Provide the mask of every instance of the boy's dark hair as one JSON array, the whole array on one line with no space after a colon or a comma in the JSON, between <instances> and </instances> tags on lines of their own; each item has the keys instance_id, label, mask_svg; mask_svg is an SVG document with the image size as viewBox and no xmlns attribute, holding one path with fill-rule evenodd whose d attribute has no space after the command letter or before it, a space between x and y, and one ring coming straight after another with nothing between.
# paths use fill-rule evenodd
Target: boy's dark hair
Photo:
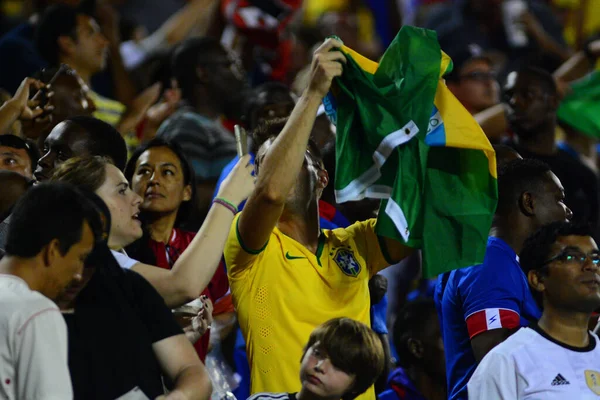
<instances>
[{"instance_id":1,"label":"boy's dark hair","mask_svg":"<svg viewBox=\"0 0 600 400\"><path fill-rule=\"evenodd\" d=\"M46 9L42 15L38 24L35 35L35 41L36 47L42 57L48 62L50 66L57 66L59 63L59 58L60 48L58 42L59 37L64 36L68 36L77 41L77 35L76 31L77 23L77 15L81 14L84 12L77 8L63 4L56 4Z\"/></svg>"},{"instance_id":2,"label":"boy's dark hair","mask_svg":"<svg viewBox=\"0 0 600 400\"><path fill-rule=\"evenodd\" d=\"M374 383L384 370L385 357L381 341L375 332L365 325L349 318L334 318L318 326L311 334L303 352L302 360L309 349L318 342L320 350L325 353L334 366L348 374L355 376L354 386L341 398L345 400L351 400L363 393Z\"/></svg>"},{"instance_id":3,"label":"boy's dark hair","mask_svg":"<svg viewBox=\"0 0 600 400\"><path fill-rule=\"evenodd\" d=\"M546 225L542 227L525 240L524 244L519 256L520 266L527 278L529 271L540 271L540 273L547 276L549 271L544 264L551 258L552 247L558 238L571 235L580 236L592 236L592 231L590 227L586 225L562 221L558 221ZM532 294L536 302L541 310L543 308L542 295L540 292L531 289Z\"/></svg>"},{"instance_id":4,"label":"boy's dark hair","mask_svg":"<svg viewBox=\"0 0 600 400\"><path fill-rule=\"evenodd\" d=\"M198 65L208 62L214 54L225 51L217 39L210 37L200 37L198 38L190 38L181 43L175 50L172 57L172 73L178 83L178 85L182 92L182 98L188 100L193 99L195 86L198 82L197 69Z\"/></svg>"},{"instance_id":5,"label":"boy's dark hair","mask_svg":"<svg viewBox=\"0 0 600 400\"><path fill-rule=\"evenodd\" d=\"M161 147L166 147L176 155L180 162L183 174L184 182L184 186L191 185L192 193L190 200L181 204L177 217L177 224L190 217L196 202L196 187L194 171L182 148L175 142L161 138L155 138L136 149L127 163L124 173L124 175L129 182L132 183L138 159L144 152L152 148Z\"/></svg>"},{"instance_id":6,"label":"boy's dark hair","mask_svg":"<svg viewBox=\"0 0 600 400\"><path fill-rule=\"evenodd\" d=\"M21 198L12 211L5 249L7 255L25 258L33 258L54 239L58 239L60 254L65 255L73 245L80 241L84 222L88 223L93 233L96 242L102 239L102 222L97 209L86 197L73 186L65 183L43 183L32 188Z\"/></svg>"},{"instance_id":7,"label":"boy's dark hair","mask_svg":"<svg viewBox=\"0 0 600 400\"><path fill-rule=\"evenodd\" d=\"M518 159L509 162L500 168L498 176L498 202L496 214L505 216L513 210L521 195L527 191L537 191L548 179L547 173L552 171L546 163L533 159Z\"/></svg>"},{"instance_id":8,"label":"boy's dark hair","mask_svg":"<svg viewBox=\"0 0 600 400\"><path fill-rule=\"evenodd\" d=\"M419 364L420 360L411 352L409 343L411 339L421 339L432 315L437 317L434 301L429 298L423 298L408 303L398 312L396 320L394 324L393 337L394 343L398 356L398 364L404 368Z\"/></svg>"},{"instance_id":9,"label":"boy's dark hair","mask_svg":"<svg viewBox=\"0 0 600 400\"><path fill-rule=\"evenodd\" d=\"M98 119L88 116L77 116L66 119L64 122L71 122L81 127L89 136L91 144L89 151L91 155L109 157L117 168L123 172L127 161L127 149L125 141L119 132L109 124Z\"/></svg>"}]
</instances>

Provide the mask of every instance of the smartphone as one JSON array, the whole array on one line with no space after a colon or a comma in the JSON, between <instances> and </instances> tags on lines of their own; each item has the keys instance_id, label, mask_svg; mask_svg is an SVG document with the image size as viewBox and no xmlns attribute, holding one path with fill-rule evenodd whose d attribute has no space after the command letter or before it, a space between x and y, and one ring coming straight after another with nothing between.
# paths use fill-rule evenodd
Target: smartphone
<instances>
[{"instance_id":1,"label":"smartphone","mask_svg":"<svg viewBox=\"0 0 600 400\"><path fill-rule=\"evenodd\" d=\"M234 127L236 142L237 151L239 158L243 157L244 155L248 154L249 150L248 149L247 134L245 129L239 125L235 125Z\"/></svg>"}]
</instances>

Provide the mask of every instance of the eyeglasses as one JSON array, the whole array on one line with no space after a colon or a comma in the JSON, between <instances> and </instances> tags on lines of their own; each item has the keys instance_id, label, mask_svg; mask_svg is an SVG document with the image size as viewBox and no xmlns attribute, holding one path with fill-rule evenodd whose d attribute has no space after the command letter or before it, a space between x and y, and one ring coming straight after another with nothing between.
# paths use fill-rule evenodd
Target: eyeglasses
<instances>
[{"instance_id":1,"label":"eyeglasses","mask_svg":"<svg viewBox=\"0 0 600 400\"><path fill-rule=\"evenodd\" d=\"M594 266L600 266L600 254L596 253L586 254L580 251L569 249L562 251L557 255L544 262L541 266L545 266L554 261L559 261L570 264L575 264L581 266L583 266L588 258Z\"/></svg>"},{"instance_id":2,"label":"eyeglasses","mask_svg":"<svg viewBox=\"0 0 600 400\"><path fill-rule=\"evenodd\" d=\"M485 72L483 71L474 71L469 73L459 76L459 80L471 80L479 82L482 82L493 81L497 79L497 75L496 72L492 71Z\"/></svg>"}]
</instances>

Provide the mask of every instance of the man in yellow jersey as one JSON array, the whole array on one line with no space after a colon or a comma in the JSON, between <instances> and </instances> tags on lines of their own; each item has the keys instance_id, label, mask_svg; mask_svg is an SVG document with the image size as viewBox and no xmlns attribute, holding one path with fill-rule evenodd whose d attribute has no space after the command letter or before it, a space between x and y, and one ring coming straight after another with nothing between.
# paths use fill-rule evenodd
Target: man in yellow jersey
<instances>
[{"instance_id":1,"label":"man in yellow jersey","mask_svg":"<svg viewBox=\"0 0 600 400\"><path fill-rule=\"evenodd\" d=\"M314 53L310 84L299 100L281 133L261 146L256 157L257 184L244 209L234 221L225 249L225 255L233 298L246 342L251 371L251 392L297 392L302 384L298 379L302 349L313 329L331 318L349 317L370 326L369 279L380 270L408 255L411 250L398 242L378 236L374 233L375 220L359 222L347 228L320 231L317 201L329 180L316 147L308 141L319 105L330 87L333 78L342 74L342 65L347 61L342 53L332 49L341 47L341 41L329 39ZM375 399L372 388L359 398Z\"/></svg>"}]
</instances>

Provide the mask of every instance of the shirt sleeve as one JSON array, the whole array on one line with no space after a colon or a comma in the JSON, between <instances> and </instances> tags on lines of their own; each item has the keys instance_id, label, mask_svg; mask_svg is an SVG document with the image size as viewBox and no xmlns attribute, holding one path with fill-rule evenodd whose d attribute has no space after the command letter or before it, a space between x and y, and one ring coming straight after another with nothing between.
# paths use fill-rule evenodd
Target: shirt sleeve
<instances>
[{"instance_id":1,"label":"shirt sleeve","mask_svg":"<svg viewBox=\"0 0 600 400\"><path fill-rule=\"evenodd\" d=\"M268 245L269 241L260 249L256 250L248 248L243 242L238 227L239 219L242 213L238 213L231 226L228 238L225 245L224 254L225 261L229 279L234 279L243 278L253 265L256 259L265 249Z\"/></svg>"},{"instance_id":2,"label":"shirt sleeve","mask_svg":"<svg viewBox=\"0 0 600 400\"><path fill-rule=\"evenodd\" d=\"M386 248L385 243L375 232L376 219L370 219L365 221L357 222L346 228L346 233L353 237L358 251L365 259L371 277L383 269L392 264Z\"/></svg>"},{"instance_id":3,"label":"shirt sleeve","mask_svg":"<svg viewBox=\"0 0 600 400\"><path fill-rule=\"evenodd\" d=\"M133 259L129 257L125 254L112 250L111 251L111 252L116 260L120 267L127 270L131 269L135 264L139 263L138 261Z\"/></svg>"},{"instance_id":4,"label":"shirt sleeve","mask_svg":"<svg viewBox=\"0 0 600 400\"><path fill-rule=\"evenodd\" d=\"M476 369L473 375L467 384L468 394L468 398L473 399L500 400L512 400L520 398L518 391L517 374L513 360L508 355L492 351L488 353Z\"/></svg>"},{"instance_id":5,"label":"shirt sleeve","mask_svg":"<svg viewBox=\"0 0 600 400\"><path fill-rule=\"evenodd\" d=\"M26 318L22 318L16 326L15 347L17 357L16 373L17 397L21 399L73 399L73 394L68 366L67 351L67 331L65 322L60 312L56 306L48 304Z\"/></svg>"},{"instance_id":6,"label":"shirt sleeve","mask_svg":"<svg viewBox=\"0 0 600 400\"><path fill-rule=\"evenodd\" d=\"M153 344L166 338L184 333L175 320L170 309L166 305L163 299L153 286L144 278L136 272L129 270L125 270L125 276L130 282L133 293L132 297L137 299L135 304L139 313L141 319L148 331Z\"/></svg>"},{"instance_id":7,"label":"shirt sleeve","mask_svg":"<svg viewBox=\"0 0 600 400\"><path fill-rule=\"evenodd\" d=\"M468 279L461 283L460 291L463 298L463 310L470 339L479 334L492 329L505 328L510 329L518 327L520 323L520 305L523 299L524 281L521 271L515 261L510 259L509 255L492 247L488 249L483 265L475 266Z\"/></svg>"}]
</instances>

